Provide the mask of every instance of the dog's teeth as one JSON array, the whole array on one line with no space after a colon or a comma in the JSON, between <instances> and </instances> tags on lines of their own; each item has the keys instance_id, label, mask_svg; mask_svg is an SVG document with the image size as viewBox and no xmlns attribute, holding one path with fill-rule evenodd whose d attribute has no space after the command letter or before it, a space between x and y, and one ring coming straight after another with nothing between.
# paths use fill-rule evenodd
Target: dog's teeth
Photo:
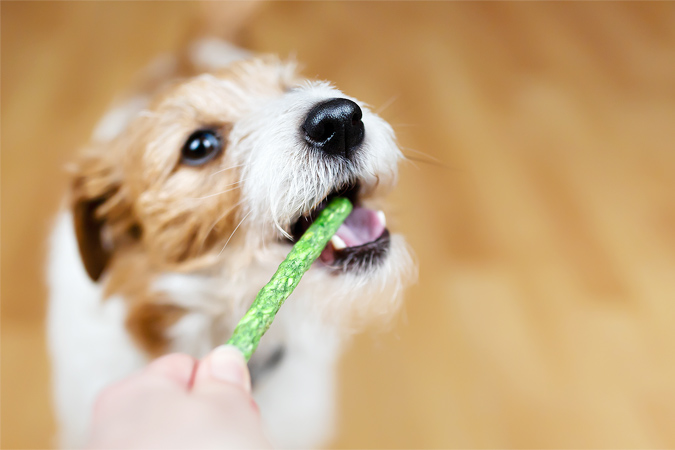
<instances>
[{"instance_id":1,"label":"dog's teeth","mask_svg":"<svg viewBox=\"0 0 675 450\"><path fill-rule=\"evenodd\" d=\"M340 250L346 248L346 245L344 241L339 237L337 235L333 235L333 236L330 241L332 244L334 249L336 250Z\"/></svg>"},{"instance_id":2,"label":"dog's teeth","mask_svg":"<svg viewBox=\"0 0 675 450\"><path fill-rule=\"evenodd\" d=\"M376 213L379 220L383 226L386 226L386 220L385 213L382 211L380 210Z\"/></svg>"}]
</instances>

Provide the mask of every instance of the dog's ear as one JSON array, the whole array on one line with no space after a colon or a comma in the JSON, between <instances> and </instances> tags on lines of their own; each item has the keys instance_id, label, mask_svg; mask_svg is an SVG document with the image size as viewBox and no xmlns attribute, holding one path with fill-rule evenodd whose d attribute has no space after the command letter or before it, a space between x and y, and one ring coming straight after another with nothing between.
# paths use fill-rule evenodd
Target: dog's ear
<instances>
[{"instance_id":1,"label":"dog's ear","mask_svg":"<svg viewBox=\"0 0 675 450\"><path fill-rule=\"evenodd\" d=\"M110 258L111 249L105 248L103 241L103 232L105 223L104 219L97 217L96 212L99 206L106 201L103 199L94 199L90 200L82 199L77 199L73 205L73 217L75 234L77 239L79 251L83 264L90 278L94 281L98 280L106 267Z\"/></svg>"},{"instance_id":2,"label":"dog's ear","mask_svg":"<svg viewBox=\"0 0 675 450\"><path fill-rule=\"evenodd\" d=\"M110 261L115 243L115 229L119 229L121 222L129 222L121 219L129 213L121 188L121 178L119 174L119 166L113 162L107 161L105 155L90 155L83 157L76 168L71 189L71 204L75 233L81 258L87 273L92 280L96 281L100 278Z\"/></svg>"}]
</instances>

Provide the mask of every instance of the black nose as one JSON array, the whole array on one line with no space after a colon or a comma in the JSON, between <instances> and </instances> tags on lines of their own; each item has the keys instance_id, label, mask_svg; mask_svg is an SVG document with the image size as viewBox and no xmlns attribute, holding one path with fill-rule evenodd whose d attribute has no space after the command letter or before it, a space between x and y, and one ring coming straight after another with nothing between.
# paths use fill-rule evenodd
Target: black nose
<instances>
[{"instance_id":1,"label":"black nose","mask_svg":"<svg viewBox=\"0 0 675 450\"><path fill-rule=\"evenodd\" d=\"M318 104L310 110L302 127L305 135L305 140L314 148L332 155L338 155L349 158L364 139L364 126L362 120L362 111L356 103L347 99L335 98Z\"/></svg>"}]
</instances>

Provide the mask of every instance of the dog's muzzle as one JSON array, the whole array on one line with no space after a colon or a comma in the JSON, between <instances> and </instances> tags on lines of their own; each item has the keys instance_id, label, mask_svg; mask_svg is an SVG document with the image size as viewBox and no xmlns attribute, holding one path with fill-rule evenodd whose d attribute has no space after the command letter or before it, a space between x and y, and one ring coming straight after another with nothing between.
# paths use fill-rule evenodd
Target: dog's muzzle
<instances>
[{"instance_id":1,"label":"dog's muzzle","mask_svg":"<svg viewBox=\"0 0 675 450\"><path fill-rule=\"evenodd\" d=\"M331 155L340 156L349 159L363 141L365 133L361 108L353 101L342 98L334 98L315 105L308 114L302 126L305 141L313 148Z\"/></svg>"}]
</instances>

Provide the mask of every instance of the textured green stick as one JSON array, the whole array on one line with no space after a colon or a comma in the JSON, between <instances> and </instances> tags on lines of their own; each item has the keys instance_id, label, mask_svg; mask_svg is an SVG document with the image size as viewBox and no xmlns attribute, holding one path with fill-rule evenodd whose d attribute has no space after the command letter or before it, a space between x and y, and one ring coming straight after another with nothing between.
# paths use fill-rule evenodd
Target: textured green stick
<instances>
[{"instance_id":1,"label":"textured green stick","mask_svg":"<svg viewBox=\"0 0 675 450\"><path fill-rule=\"evenodd\" d=\"M348 199L340 198L335 198L326 207L294 246L271 279L258 293L251 307L238 324L227 344L236 346L244 355L248 361L258 345L260 339L270 326L276 314L281 306L298 284L303 275L320 255L326 245L352 210L352 206Z\"/></svg>"}]
</instances>

